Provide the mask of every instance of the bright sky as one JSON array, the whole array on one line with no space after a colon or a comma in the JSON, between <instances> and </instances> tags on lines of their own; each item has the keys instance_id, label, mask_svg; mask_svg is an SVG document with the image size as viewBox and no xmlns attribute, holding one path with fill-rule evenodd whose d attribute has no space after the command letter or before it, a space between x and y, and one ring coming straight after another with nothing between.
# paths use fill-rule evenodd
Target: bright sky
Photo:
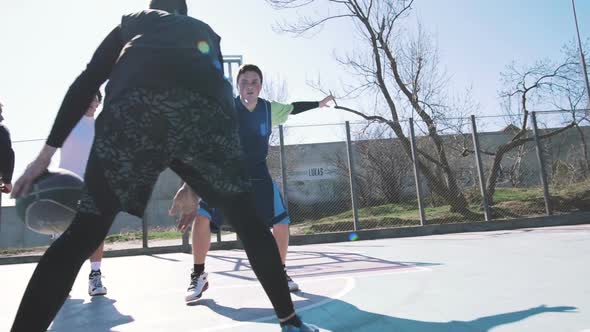
<instances>
[{"instance_id":1,"label":"bright sky","mask_svg":"<svg viewBox=\"0 0 590 332\"><path fill-rule=\"evenodd\" d=\"M147 6L148 0L65 0L55 1L20 0L2 2L0 13L0 98L5 107L5 121L15 141L45 138L49 130L66 90L88 61L97 46L111 29L118 23L122 14L143 9ZM500 88L499 73L513 60L523 63L530 63L542 58L558 59L562 45L576 37L570 0L415 0L412 22L421 21L423 25L437 40L441 56L441 63L452 77L451 86L458 91L472 85L475 99L481 104L483 114L500 114L497 92ZM335 22L312 38L296 38L275 33L270 26L275 21L296 13L274 11L262 0L189 0L189 14L210 24L222 38L223 54L243 54L245 62L258 64L267 76L278 75L287 81L289 100L320 100L324 95L311 89L305 82L320 75L324 82L337 82L345 76L333 59L334 52L356 48L353 28L345 21ZM287 125L331 123L360 119L330 109L325 109L291 117ZM17 167L15 176L19 175L41 145L37 143L16 143ZM590 1L576 1L581 37L590 39Z\"/></svg>"}]
</instances>

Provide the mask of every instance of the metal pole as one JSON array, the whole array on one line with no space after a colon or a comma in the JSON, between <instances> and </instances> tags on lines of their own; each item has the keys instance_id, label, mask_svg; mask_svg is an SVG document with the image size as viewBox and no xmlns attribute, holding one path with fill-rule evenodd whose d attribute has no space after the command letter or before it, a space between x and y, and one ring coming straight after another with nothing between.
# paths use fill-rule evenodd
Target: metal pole
<instances>
[{"instance_id":1,"label":"metal pole","mask_svg":"<svg viewBox=\"0 0 590 332\"><path fill-rule=\"evenodd\" d=\"M0 229L1 231L2 219L2 194L0 191ZM5 185L2 179L3 177L2 173L0 173L0 189L3 189ZM0 108L1 110L1 106Z\"/></svg>"},{"instance_id":2,"label":"metal pole","mask_svg":"<svg viewBox=\"0 0 590 332\"><path fill-rule=\"evenodd\" d=\"M552 215L553 213L548 188L546 173L544 163L543 153L538 133L537 121L535 112L531 112L531 118L533 126L533 130L536 147L537 155L540 171L540 178L543 190L546 212L547 215Z\"/></svg>"},{"instance_id":3,"label":"metal pole","mask_svg":"<svg viewBox=\"0 0 590 332\"><path fill-rule=\"evenodd\" d=\"M484 175L481 157L478 137L477 132L477 128L475 116L471 115L472 132L473 144L475 153L474 153L476 161L477 170L478 174L483 206L484 211L484 215L485 221L490 221L492 218L490 211L489 202L487 194Z\"/></svg>"},{"instance_id":4,"label":"metal pole","mask_svg":"<svg viewBox=\"0 0 590 332\"><path fill-rule=\"evenodd\" d=\"M147 222L144 215L144 218L142 218L142 247L144 248L148 248L148 227Z\"/></svg>"},{"instance_id":5,"label":"metal pole","mask_svg":"<svg viewBox=\"0 0 590 332\"><path fill-rule=\"evenodd\" d=\"M585 58L582 46L579 30L577 17L575 5L575 1L573 0L572 1L572 5L574 17L575 25L577 36L578 45L581 59L581 64L584 76L584 80L585 80L588 103L586 109L590 108L590 83L588 77L587 69L586 65Z\"/></svg>"},{"instance_id":6,"label":"metal pole","mask_svg":"<svg viewBox=\"0 0 590 332\"><path fill-rule=\"evenodd\" d=\"M288 205L287 182L287 169L286 154L284 142L284 129L283 125L279 125L280 152L281 171L282 181L282 191L285 208L286 212L288 212Z\"/></svg>"},{"instance_id":7,"label":"metal pole","mask_svg":"<svg viewBox=\"0 0 590 332\"><path fill-rule=\"evenodd\" d=\"M182 245L183 249L187 251L188 253L189 245L188 237L189 235L189 231L185 231L182 235Z\"/></svg>"},{"instance_id":8,"label":"metal pole","mask_svg":"<svg viewBox=\"0 0 590 332\"><path fill-rule=\"evenodd\" d=\"M232 62L228 62L228 76L229 80L232 84L232 85L234 84L233 79L233 69Z\"/></svg>"},{"instance_id":9,"label":"metal pole","mask_svg":"<svg viewBox=\"0 0 590 332\"><path fill-rule=\"evenodd\" d=\"M416 190L420 219L420 225L422 226L425 224L426 220L422 197L421 186L420 175L417 156L415 135L414 130L414 125L413 118L410 118L409 120L410 142L412 157L414 172Z\"/></svg>"},{"instance_id":10,"label":"metal pole","mask_svg":"<svg viewBox=\"0 0 590 332\"><path fill-rule=\"evenodd\" d=\"M352 146L351 142L350 125L349 121L345 121L346 133L346 141L349 170L351 197L353 217L354 232L359 229L358 211L357 205L356 190L356 185L354 175L355 174L354 167Z\"/></svg>"}]
</instances>

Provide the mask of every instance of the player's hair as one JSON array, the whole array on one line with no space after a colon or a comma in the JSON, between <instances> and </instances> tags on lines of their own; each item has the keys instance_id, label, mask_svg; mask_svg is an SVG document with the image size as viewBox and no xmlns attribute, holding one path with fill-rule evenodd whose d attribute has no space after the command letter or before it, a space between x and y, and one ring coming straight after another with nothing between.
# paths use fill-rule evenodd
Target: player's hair
<instances>
[{"instance_id":1,"label":"player's hair","mask_svg":"<svg viewBox=\"0 0 590 332\"><path fill-rule=\"evenodd\" d=\"M236 82L238 82L241 75L249 71L257 73L259 75L261 83L262 85L263 79L263 75L259 67L253 64L245 64L240 67L237 75Z\"/></svg>"},{"instance_id":2,"label":"player's hair","mask_svg":"<svg viewBox=\"0 0 590 332\"><path fill-rule=\"evenodd\" d=\"M176 13L182 15L187 15L188 11L186 1L184 0L150 0L149 9L155 9L162 10L171 13Z\"/></svg>"}]
</instances>

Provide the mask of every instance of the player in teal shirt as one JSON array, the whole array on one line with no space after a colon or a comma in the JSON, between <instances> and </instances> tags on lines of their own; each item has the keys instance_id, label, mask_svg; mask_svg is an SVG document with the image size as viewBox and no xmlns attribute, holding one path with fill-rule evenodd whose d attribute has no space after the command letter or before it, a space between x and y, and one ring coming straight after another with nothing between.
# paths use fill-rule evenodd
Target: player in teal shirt
<instances>
[{"instance_id":1,"label":"player in teal shirt","mask_svg":"<svg viewBox=\"0 0 590 332\"><path fill-rule=\"evenodd\" d=\"M290 291L296 291L300 288L288 275L285 267L289 241L289 228L290 220L276 183L271 178L266 162L268 153L269 141L273 126L285 123L290 114L298 114L308 110L327 106L329 102L335 99L330 95L318 102L298 102L286 104L266 100L258 97L262 88L263 76L261 70L255 65L248 64L242 66L238 72L237 81L239 92L239 96L235 98L235 105L238 121L240 139L245 156L247 172L250 176L256 198L256 210L268 226L272 228L274 236L278 246ZM206 256L210 246L211 228L218 231L223 221L223 217L218 209L210 208L206 202L201 202L199 213L193 224L192 242L194 265L190 284L185 297L186 302L193 302L201 298L202 294L209 286L206 273L204 268Z\"/></svg>"}]
</instances>

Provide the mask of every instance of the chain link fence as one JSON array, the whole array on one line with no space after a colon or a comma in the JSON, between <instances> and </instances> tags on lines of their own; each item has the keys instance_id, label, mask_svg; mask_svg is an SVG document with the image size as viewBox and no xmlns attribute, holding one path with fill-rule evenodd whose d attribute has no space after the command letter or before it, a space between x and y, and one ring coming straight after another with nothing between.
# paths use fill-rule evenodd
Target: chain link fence
<instances>
[{"instance_id":1,"label":"chain link fence","mask_svg":"<svg viewBox=\"0 0 590 332\"><path fill-rule=\"evenodd\" d=\"M581 210L586 211L590 210L590 196L588 190L590 186L590 161L588 151L588 141L590 134L586 114L581 112L547 112L536 115L539 135L542 139L539 144L542 151L541 159L546 177L546 184L548 195L546 210L553 214L561 214ZM554 123L561 123L560 127L555 128Z\"/></svg>"},{"instance_id":2,"label":"chain link fence","mask_svg":"<svg viewBox=\"0 0 590 332\"><path fill-rule=\"evenodd\" d=\"M311 234L321 232L335 232L352 228L351 210L352 206L349 175L350 171L347 161L346 136L344 124L337 125L280 127L283 132L284 144L271 146L269 160L269 168L273 177L279 184L287 202L287 207L291 221L291 233L296 235ZM330 137L332 142L323 142L312 137ZM280 136L279 132L274 136Z\"/></svg>"},{"instance_id":3,"label":"chain link fence","mask_svg":"<svg viewBox=\"0 0 590 332\"><path fill-rule=\"evenodd\" d=\"M352 139L351 143L352 159L355 183L354 191L357 196L357 203L359 222L357 228L366 229L384 228L416 225L420 225L420 216L418 210L411 154L405 152L401 141L389 126L374 124L352 124L350 128Z\"/></svg>"},{"instance_id":4,"label":"chain link fence","mask_svg":"<svg viewBox=\"0 0 590 332\"><path fill-rule=\"evenodd\" d=\"M588 148L590 125L585 115L572 112L537 112L517 119L500 116L447 119L444 123L431 126L423 122L406 120L388 124L362 122L276 128L271 138L268 160L270 172L283 193L291 219L291 234L298 235L437 224L513 219L590 210L590 162ZM167 170L160 176L143 220L122 214L115 223L107 240L106 250L163 246L188 248L190 237L175 230L175 220L166 213L181 181L173 172ZM44 248L52 239L29 231L18 221L11 202L4 199L0 229L0 255L11 255L39 246ZM43 144L43 140L15 142L16 151L32 151L30 155L18 154L15 176L19 175ZM212 242L237 240L228 226L218 235L212 234Z\"/></svg>"},{"instance_id":5,"label":"chain link fence","mask_svg":"<svg viewBox=\"0 0 590 332\"><path fill-rule=\"evenodd\" d=\"M490 219L505 219L538 216L544 213L534 204L527 203L529 199L538 197L540 185L539 167L534 141L530 139L533 131L521 132L519 123L512 123L508 124L500 118L483 118L476 121L478 128L493 130L478 135L480 146L479 152L482 162L487 202L490 207ZM478 187L477 194L473 193L476 204L482 204L481 191Z\"/></svg>"}]
</instances>

